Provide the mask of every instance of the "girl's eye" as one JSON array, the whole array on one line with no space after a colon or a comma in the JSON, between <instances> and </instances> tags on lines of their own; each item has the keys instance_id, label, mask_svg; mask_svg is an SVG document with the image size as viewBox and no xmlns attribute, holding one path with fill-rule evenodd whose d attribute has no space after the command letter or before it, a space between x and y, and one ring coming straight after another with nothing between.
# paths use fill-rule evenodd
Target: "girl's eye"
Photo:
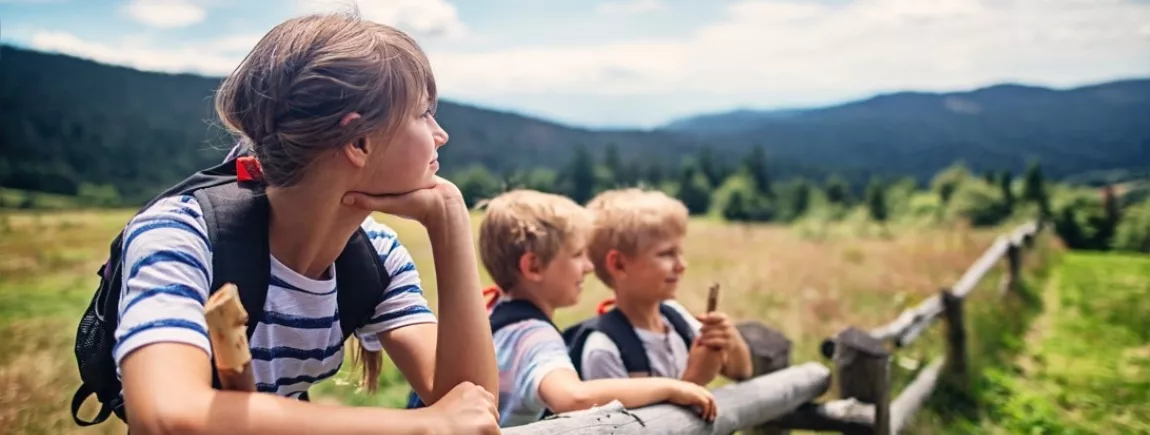
<instances>
[{"instance_id":1,"label":"girl's eye","mask_svg":"<svg viewBox=\"0 0 1150 435\"><path fill-rule=\"evenodd\" d=\"M429 117L433 115L433 112L431 108L429 108L420 116L425 117Z\"/></svg>"}]
</instances>

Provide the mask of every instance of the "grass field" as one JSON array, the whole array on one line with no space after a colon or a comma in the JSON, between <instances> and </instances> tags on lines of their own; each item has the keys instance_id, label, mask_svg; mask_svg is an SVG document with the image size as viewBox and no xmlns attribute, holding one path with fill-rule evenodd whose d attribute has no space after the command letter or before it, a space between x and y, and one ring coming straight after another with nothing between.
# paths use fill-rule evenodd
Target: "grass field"
<instances>
[{"instance_id":1,"label":"grass field","mask_svg":"<svg viewBox=\"0 0 1150 435\"><path fill-rule=\"evenodd\" d=\"M987 416L972 430L979 433L1080 434L1150 434L1150 280L1150 256L1072 253L1063 259L1042 294L1044 308L1025 336L1025 344L1014 363L987 370L988 383L981 397Z\"/></svg>"},{"instance_id":2,"label":"grass field","mask_svg":"<svg viewBox=\"0 0 1150 435\"><path fill-rule=\"evenodd\" d=\"M693 222L685 245L690 265L680 291L680 301L693 310L703 309L707 285L717 281L724 288L719 308L737 319L758 319L784 332L794 343L794 361L822 360L817 351L820 340L851 324L869 328L895 318L899 311L950 284L981 254L999 232L965 229L892 228L891 237L871 237L847 227L834 228L813 239L794 229L774 226L738 226L702 219ZM95 272L106 252L107 244L130 216L129 211L23 212L0 212L0 337L0 433L56 434L77 433L123 433L123 427L116 422L89 429L76 428L68 412L69 401L78 381L72 348L76 324L97 282ZM335 379L313 389L312 399L362 405L400 406L408 389L399 374L386 363L380 393L370 397L360 393L355 386L357 371L344 369ZM380 217L398 231L417 262L428 297L435 303L435 278L426 234L412 222ZM591 277L580 306L558 313L560 327L591 314L596 303L608 295L608 291ZM925 358L941 349L937 337L927 336L920 346L901 352L899 364L894 365L897 380L907 378L908 361ZM998 284L994 274L983 283L988 290ZM1028 261L1028 271L1041 269L1041 261Z\"/></svg>"}]
</instances>

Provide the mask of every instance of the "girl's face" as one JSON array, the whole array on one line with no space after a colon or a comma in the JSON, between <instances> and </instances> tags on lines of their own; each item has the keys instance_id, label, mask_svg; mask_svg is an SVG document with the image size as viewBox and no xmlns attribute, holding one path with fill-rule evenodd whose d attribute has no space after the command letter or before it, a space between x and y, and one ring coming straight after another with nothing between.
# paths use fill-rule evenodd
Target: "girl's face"
<instances>
[{"instance_id":1,"label":"girl's face","mask_svg":"<svg viewBox=\"0 0 1150 435\"><path fill-rule=\"evenodd\" d=\"M439 166L437 149L448 142L448 134L439 125L432 115L430 102L425 101L415 107L418 109L405 114L394 134L389 138L376 138L372 146L377 147L380 151L370 153L364 173L352 190L376 194L389 194L404 193L433 186Z\"/></svg>"}]
</instances>

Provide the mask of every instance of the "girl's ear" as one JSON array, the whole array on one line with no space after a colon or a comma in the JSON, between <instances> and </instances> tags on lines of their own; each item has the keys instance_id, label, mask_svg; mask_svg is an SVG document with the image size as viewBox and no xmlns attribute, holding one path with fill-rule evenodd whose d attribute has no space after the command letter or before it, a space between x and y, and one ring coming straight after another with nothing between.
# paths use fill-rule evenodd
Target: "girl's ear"
<instances>
[{"instance_id":1,"label":"girl's ear","mask_svg":"<svg viewBox=\"0 0 1150 435\"><path fill-rule=\"evenodd\" d=\"M342 147L345 157L355 166L361 168L367 165L368 159L368 140L364 137L357 137ZM345 128L350 124L360 119L361 115L355 112L351 112L343 116L340 121L340 127Z\"/></svg>"},{"instance_id":2,"label":"girl's ear","mask_svg":"<svg viewBox=\"0 0 1150 435\"><path fill-rule=\"evenodd\" d=\"M526 252L520 257L518 265L519 272L526 281L538 282L542 280L542 268L538 261L538 257L532 252Z\"/></svg>"}]
</instances>

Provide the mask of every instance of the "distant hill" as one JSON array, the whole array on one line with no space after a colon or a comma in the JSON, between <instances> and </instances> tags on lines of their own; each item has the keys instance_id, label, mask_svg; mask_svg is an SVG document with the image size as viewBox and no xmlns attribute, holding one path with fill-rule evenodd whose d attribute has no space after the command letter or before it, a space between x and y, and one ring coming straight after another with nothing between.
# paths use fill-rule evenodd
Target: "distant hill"
<instances>
[{"instance_id":1,"label":"distant hill","mask_svg":"<svg viewBox=\"0 0 1150 435\"><path fill-rule=\"evenodd\" d=\"M1064 91L1007 84L959 94L898 93L826 108L762 112L745 111L692 118L653 131L627 130L600 131L575 127L521 115L442 101L437 118L452 138L441 154L446 175L477 162L496 172L543 167L561 169L581 146L599 158L614 144L621 159L643 166L675 164L709 146L714 161L731 165L757 145L765 147L770 175L777 180L798 176L822 180L833 171L842 174L858 188L873 174L911 175L925 181L941 168L961 159L974 169L1022 169L1029 158L1039 157L1048 175L1059 176L1090 171L1135 169L1150 167L1150 80L1129 80ZM210 99L221 78L146 72L0 44L0 186L73 195L83 191L107 197L106 186L113 186L120 197L138 202L194 170L218 162L232 142L216 124Z\"/></svg>"},{"instance_id":2,"label":"distant hill","mask_svg":"<svg viewBox=\"0 0 1150 435\"><path fill-rule=\"evenodd\" d=\"M0 159L0 186L68 194L77 193L81 183L112 184L127 198L142 199L198 168L218 162L232 144L228 135L216 123L211 97L221 78L155 73L102 64L68 56L33 51L0 45ZM536 166L557 168L567 162L579 145L600 156L608 145L617 145L621 158L678 163L678 157L699 149L698 139L672 133L636 131L593 131L522 116L443 101L439 104L437 118L452 137L440 155L445 174L475 162L497 172Z\"/></svg>"},{"instance_id":3,"label":"distant hill","mask_svg":"<svg viewBox=\"0 0 1150 435\"><path fill-rule=\"evenodd\" d=\"M943 93L902 92L831 107L783 112L758 112L743 110L731 113L706 115L673 122L661 130L690 134L716 144L760 143L775 158L822 166L865 168L875 171L909 174L924 179L955 160L963 160L972 168L1021 171L1028 159L1038 158L1049 175L1057 177L1089 171L1150 168L1150 79L1111 82L1065 90L1010 84L989 87L969 92Z\"/></svg>"}]
</instances>

